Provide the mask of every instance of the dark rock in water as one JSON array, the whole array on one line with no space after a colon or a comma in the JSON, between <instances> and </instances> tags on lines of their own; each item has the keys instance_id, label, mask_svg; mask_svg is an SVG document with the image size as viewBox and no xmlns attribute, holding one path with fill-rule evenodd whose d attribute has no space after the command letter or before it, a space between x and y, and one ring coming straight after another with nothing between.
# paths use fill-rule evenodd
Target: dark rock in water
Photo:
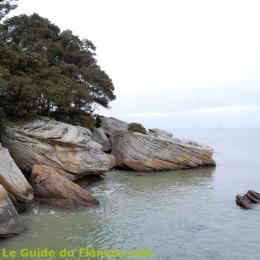
<instances>
[{"instance_id":1,"label":"dark rock in water","mask_svg":"<svg viewBox=\"0 0 260 260\"><path fill-rule=\"evenodd\" d=\"M252 203L247 196L243 196L237 195L236 198L236 204L241 207L245 209L252 209Z\"/></svg>"},{"instance_id":2,"label":"dark rock in water","mask_svg":"<svg viewBox=\"0 0 260 260\"><path fill-rule=\"evenodd\" d=\"M252 205L253 203L255 204L260 203L260 194L252 190L250 190L243 196L237 195L236 198L236 204L245 209L252 209Z\"/></svg>"},{"instance_id":3,"label":"dark rock in water","mask_svg":"<svg viewBox=\"0 0 260 260\"><path fill-rule=\"evenodd\" d=\"M88 175L90 176L85 176L81 178L74 181L73 182L82 187L82 186L86 186L99 181L101 181L104 179L99 175Z\"/></svg>"},{"instance_id":4,"label":"dark rock in water","mask_svg":"<svg viewBox=\"0 0 260 260\"><path fill-rule=\"evenodd\" d=\"M255 196L254 192L250 191L249 190L245 196L247 196L250 201L256 204L256 203L260 203L260 197L258 200L257 196Z\"/></svg>"},{"instance_id":5,"label":"dark rock in water","mask_svg":"<svg viewBox=\"0 0 260 260\"><path fill-rule=\"evenodd\" d=\"M33 168L31 179L32 186L36 197L36 201L63 208L72 209L81 206L91 206L99 204L98 200L92 196L84 189L79 186L56 172L52 167L44 165L34 165Z\"/></svg>"},{"instance_id":6,"label":"dark rock in water","mask_svg":"<svg viewBox=\"0 0 260 260\"><path fill-rule=\"evenodd\" d=\"M259 204L260 202L260 194L252 190L249 190L247 194L250 194L252 198L253 196L254 198L254 199L258 201Z\"/></svg>"},{"instance_id":7,"label":"dark rock in water","mask_svg":"<svg viewBox=\"0 0 260 260\"><path fill-rule=\"evenodd\" d=\"M21 217L18 214L11 200L8 195L8 194L2 185L0 185L0 238L7 238L22 233L25 229L26 228L22 221Z\"/></svg>"}]
</instances>

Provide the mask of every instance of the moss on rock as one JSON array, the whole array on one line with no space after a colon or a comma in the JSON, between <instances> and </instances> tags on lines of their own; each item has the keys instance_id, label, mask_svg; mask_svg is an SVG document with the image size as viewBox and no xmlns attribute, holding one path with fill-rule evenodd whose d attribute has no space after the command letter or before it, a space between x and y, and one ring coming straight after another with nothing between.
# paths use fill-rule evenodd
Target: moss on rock
<instances>
[{"instance_id":1,"label":"moss on rock","mask_svg":"<svg viewBox=\"0 0 260 260\"><path fill-rule=\"evenodd\" d=\"M130 123L128 126L128 131L135 132L139 133L144 134L146 135L147 133L146 129L141 125L143 124L135 123Z\"/></svg>"}]
</instances>

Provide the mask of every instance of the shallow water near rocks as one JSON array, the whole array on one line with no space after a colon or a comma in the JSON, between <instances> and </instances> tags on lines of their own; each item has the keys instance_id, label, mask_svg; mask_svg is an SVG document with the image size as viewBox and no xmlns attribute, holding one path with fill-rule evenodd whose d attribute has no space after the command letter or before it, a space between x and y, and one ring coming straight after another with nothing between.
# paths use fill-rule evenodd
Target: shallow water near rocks
<instances>
[{"instance_id":1,"label":"shallow water near rocks","mask_svg":"<svg viewBox=\"0 0 260 260\"><path fill-rule=\"evenodd\" d=\"M94 208L81 210L76 212L61 210L35 205L30 211L22 216L29 229L21 235L7 240L0 240L0 248L14 249L27 248L46 248L59 250L65 247L71 249L82 247L101 249L144 249L148 248L153 250L153 258L135 258L138 259L180 259L219 259L254 260L260 258L260 206L255 206L253 210L243 210L235 205L235 195L239 193L244 194L249 188L260 192L260 129L180 129L172 131L175 136L190 139L208 144L215 149L214 157L217 163L217 167L192 170L151 173L146 174L130 172L114 171L107 174L103 180L86 187L90 192L100 200L101 206ZM87 259L74 257L73 259Z\"/></svg>"}]
</instances>

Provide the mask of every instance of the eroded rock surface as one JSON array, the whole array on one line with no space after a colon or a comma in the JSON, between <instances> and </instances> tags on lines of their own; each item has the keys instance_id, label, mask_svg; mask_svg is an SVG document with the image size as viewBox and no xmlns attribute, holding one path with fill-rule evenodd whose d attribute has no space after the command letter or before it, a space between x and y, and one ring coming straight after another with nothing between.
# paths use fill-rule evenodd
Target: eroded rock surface
<instances>
[{"instance_id":1,"label":"eroded rock surface","mask_svg":"<svg viewBox=\"0 0 260 260\"><path fill-rule=\"evenodd\" d=\"M7 191L15 206L19 211L25 210L28 205L32 202L33 198L33 192L32 188L26 179L21 171L17 166L14 161L11 157L7 149L3 148L0 144L0 184L4 186L5 190Z\"/></svg>"},{"instance_id":2,"label":"eroded rock surface","mask_svg":"<svg viewBox=\"0 0 260 260\"><path fill-rule=\"evenodd\" d=\"M143 135L143 134L125 131L114 131L109 139L112 147L112 154L116 157L118 166L126 167L135 171L151 171L172 170L192 168L207 166L214 166L215 162L212 157L213 153L213 149L205 145L199 144L195 142L173 138L162 139L162 138L149 135Z\"/></svg>"},{"instance_id":3,"label":"eroded rock surface","mask_svg":"<svg viewBox=\"0 0 260 260\"><path fill-rule=\"evenodd\" d=\"M101 149L101 145L95 142L91 139L92 133L87 129L79 126L75 126L50 119L41 117L24 124L11 127L7 127L2 136L3 145L8 148L13 158L19 167L26 171L31 172L33 165L40 164L49 165L56 169L61 174L71 179L75 179L89 174L105 172L109 169L110 160L106 154Z\"/></svg>"},{"instance_id":4,"label":"eroded rock surface","mask_svg":"<svg viewBox=\"0 0 260 260\"><path fill-rule=\"evenodd\" d=\"M22 221L21 217L18 214L12 202L7 193L2 185L0 185L0 238L7 238L22 233L25 229L26 228Z\"/></svg>"},{"instance_id":5,"label":"eroded rock surface","mask_svg":"<svg viewBox=\"0 0 260 260\"><path fill-rule=\"evenodd\" d=\"M152 128L154 129L149 129L149 134L155 137L158 137L164 139L169 139L173 137L173 134L166 131L162 129L156 128Z\"/></svg>"},{"instance_id":6,"label":"eroded rock surface","mask_svg":"<svg viewBox=\"0 0 260 260\"><path fill-rule=\"evenodd\" d=\"M247 209L253 209L253 204L257 204L260 203L260 194L252 190L249 190L247 193L242 196L240 195L236 195L236 204L242 208Z\"/></svg>"},{"instance_id":7,"label":"eroded rock surface","mask_svg":"<svg viewBox=\"0 0 260 260\"><path fill-rule=\"evenodd\" d=\"M37 201L41 202L58 207L66 208L70 209L75 208L81 206L91 206L99 204L98 200L92 196L84 189L75 183L60 175L55 171L52 167L44 165L34 165L32 170L31 181Z\"/></svg>"},{"instance_id":8,"label":"eroded rock surface","mask_svg":"<svg viewBox=\"0 0 260 260\"><path fill-rule=\"evenodd\" d=\"M102 146L102 151L107 152L109 152L111 150L111 146L107 137L103 128L99 127L101 128L94 128L93 131L92 136L92 140L98 143Z\"/></svg>"},{"instance_id":9,"label":"eroded rock surface","mask_svg":"<svg viewBox=\"0 0 260 260\"><path fill-rule=\"evenodd\" d=\"M118 119L112 117L98 116L98 121L100 125L104 130L105 134L109 136L115 131L127 131L128 126L129 124L125 122Z\"/></svg>"}]
</instances>

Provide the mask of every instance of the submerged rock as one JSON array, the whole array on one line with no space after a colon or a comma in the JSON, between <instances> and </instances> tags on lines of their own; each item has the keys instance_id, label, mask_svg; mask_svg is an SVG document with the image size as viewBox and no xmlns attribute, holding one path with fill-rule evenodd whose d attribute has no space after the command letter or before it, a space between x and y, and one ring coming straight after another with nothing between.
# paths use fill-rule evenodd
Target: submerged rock
<instances>
[{"instance_id":1,"label":"submerged rock","mask_svg":"<svg viewBox=\"0 0 260 260\"><path fill-rule=\"evenodd\" d=\"M253 203L255 204L260 203L260 194L252 190L249 190L246 194L242 196L238 195L236 197L236 204L241 207L245 209L252 209L252 205Z\"/></svg>"},{"instance_id":2,"label":"submerged rock","mask_svg":"<svg viewBox=\"0 0 260 260\"><path fill-rule=\"evenodd\" d=\"M236 204L241 207L245 209L252 209L252 203L247 196L244 195L244 196L237 195L236 198Z\"/></svg>"},{"instance_id":3,"label":"submerged rock","mask_svg":"<svg viewBox=\"0 0 260 260\"><path fill-rule=\"evenodd\" d=\"M82 187L85 186L87 186L100 181L103 181L103 179L101 175L87 175L89 176L85 176L81 178L77 179L74 181L73 182Z\"/></svg>"},{"instance_id":4,"label":"submerged rock","mask_svg":"<svg viewBox=\"0 0 260 260\"><path fill-rule=\"evenodd\" d=\"M101 128L94 128L93 131L92 136L92 140L93 140L98 143L102 146L102 151L107 152L111 150L111 146L107 137L103 128L99 127Z\"/></svg>"},{"instance_id":5,"label":"submerged rock","mask_svg":"<svg viewBox=\"0 0 260 260\"><path fill-rule=\"evenodd\" d=\"M0 185L0 238L7 238L22 233L25 229L26 228L16 210L12 202L7 193L2 185Z\"/></svg>"},{"instance_id":6,"label":"submerged rock","mask_svg":"<svg viewBox=\"0 0 260 260\"><path fill-rule=\"evenodd\" d=\"M163 138L149 135L143 135L143 134L125 131L114 131L109 139L112 147L112 153L116 158L118 165L124 168L128 168L137 171L151 171L172 170L193 168L205 166L214 166L215 162L212 157L213 153L213 149L205 145L199 144L195 142L173 138L161 139Z\"/></svg>"},{"instance_id":7,"label":"submerged rock","mask_svg":"<svg viewBox=\"0 0 260 260\"><path fill-rule=\"evenodd\" d=\"M19 211L25 210L28 205L32 202L33 198L33 189L27 181L23 174L17 166L11 157L7 149L3 148L0 144L0 184L4 186L5 190L7 191L15 206Z\"/></svg>"},{"instance_id":8,"label":"submerged rock","mask_svg":"<svg viewBox=\"0 0 260 260\"><path fill-rule=\"evenodd\" d=\"M32 170L31 181L37 201L58 207L71 209L76 207L83 206L91 206L99 204L98 200L92 196L84 189L75 183L62 176L55 171L52 167L44 165L34 165Z\"/></svg>"},{"instance_id":9,"label":"submerged rock","mask_svg":"<svg viewBox=\"0 0 260 260\"><path fill-rule=\"evenodd\" d=\"M12 156L19 167L26 171L31 172L33 165L38 164L50 165L56 169L62 175L71 179L76 179L85 175L96 173L106 172L109 168L110 161L108 157L101 149L101 145L95 142L91 139L92 133L87 129L79 126L75 126L50 119L42 117L34 119L33 121L24 124L6 128L2 135L3 145L8 148Z\"/></svg>"}]
</instances>

